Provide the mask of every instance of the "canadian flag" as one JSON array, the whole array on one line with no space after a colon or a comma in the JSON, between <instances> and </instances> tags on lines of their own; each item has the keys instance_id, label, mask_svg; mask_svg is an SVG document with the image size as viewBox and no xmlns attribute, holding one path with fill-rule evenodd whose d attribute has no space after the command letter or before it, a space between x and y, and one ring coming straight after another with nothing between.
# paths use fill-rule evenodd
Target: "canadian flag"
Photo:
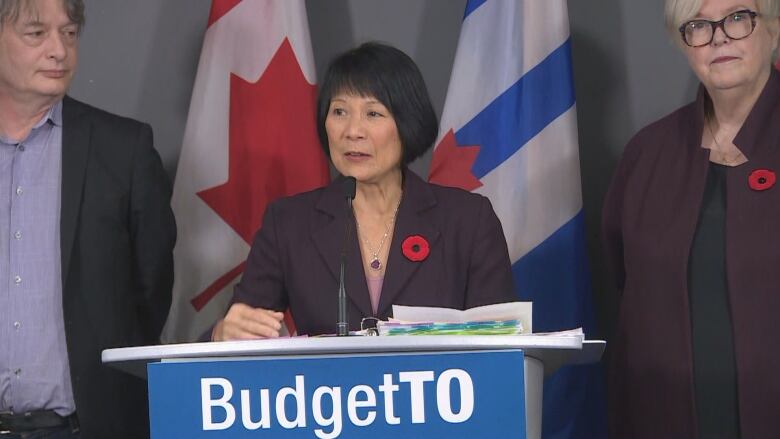
<instances>
[{"instance_id":1,"label":"canadian flag","mask_svg":"<svg viewBox=\"0 0 780 439\"><path fill-rule=\"evenodd\" d=\"M255 233L260 226L267 204L277 198L323 186L329 179L327 160L318 142L316 126L316 79L304 0L213 0L190 106L174 188L172 203L178 226L178 240L174 251L175 275L172 307L162 337L163 343L194 341L224 314L235 284L240 278Z\"/></svg>"}]
</instances>

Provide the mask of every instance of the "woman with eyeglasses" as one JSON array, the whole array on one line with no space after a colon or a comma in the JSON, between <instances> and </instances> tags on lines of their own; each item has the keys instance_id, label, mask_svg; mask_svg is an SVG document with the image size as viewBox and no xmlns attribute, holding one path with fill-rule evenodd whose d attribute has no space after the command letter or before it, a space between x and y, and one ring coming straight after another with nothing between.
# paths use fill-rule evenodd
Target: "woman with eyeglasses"
<instances>
[{"instance_id":1,"label":"woman with eyeglasses","mask_svg":"<svg viewBox=\"0 0 780 439\"><path fill-rule=\"evenodd\" d=\"M780 183L776 179L780 169L780 74L774 70L780 35L780 0L666 0L665 17L668 28L701 83L696 100L638 132L627 146L608 191L603 212L603 239L621 297L616 336L611 344L609 390L611 438L780 438L780 333L776 330L780 309Z\"/></svg>"}]
</instances>

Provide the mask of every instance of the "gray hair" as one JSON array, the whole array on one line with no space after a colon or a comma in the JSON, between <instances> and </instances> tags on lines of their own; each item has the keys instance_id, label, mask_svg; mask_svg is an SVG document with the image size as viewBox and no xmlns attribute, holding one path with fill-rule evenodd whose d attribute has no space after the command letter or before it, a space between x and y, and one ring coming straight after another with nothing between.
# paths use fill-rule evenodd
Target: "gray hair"
<instances>
[{"instance_id":1,"label":"gray hair","mask_svg":"<svg viewBox=\"0 0 780 439\"><path fill-rule=\"evenodd\" d=\"M28 11L35 13L35 6L33 0L0 0L0 28L6 23L15 23L19 18L20 14L24 11ZM61 0L70 20L78 26L80 31L85 23L85 8L83 0Z\"/></svg>"},{"instance_id":2,"label":"gray hair","mask_svg":"<svg viewBox=\"0 0 780 439\"><path fill-rule=\"evenodd\" d=\"M694 17L701 8L702 0L666 0L664 14L666 29L673 41L678 44L682 44L680 39L679 28L684 22ZM780 0L756 0L757 11L762 17L769 18L765 22L771 31L776 32L779 44L780 42L780 23L778 23L778 17L780 17ZM775 51L773 59L776 61L780 56L780 49Z\"/></svg>"}]
</instances>

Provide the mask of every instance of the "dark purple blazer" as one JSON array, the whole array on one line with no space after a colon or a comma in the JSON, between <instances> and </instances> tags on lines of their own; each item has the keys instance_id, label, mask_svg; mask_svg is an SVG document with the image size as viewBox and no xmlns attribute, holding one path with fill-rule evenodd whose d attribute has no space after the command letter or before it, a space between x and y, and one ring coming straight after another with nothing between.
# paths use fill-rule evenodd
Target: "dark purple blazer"
<instances>
[{"instance_id":1,"label":"dark purple blazer","mask_svg":"<svg viewBox=\"0 0 780 439\"><path fill-rule=\"evenodd\" d=\"M706 91L701 87L696 101L641 130L628 144L606 197L603 213L603 236L608 257L615 271L617 285L622 292L616 337L609 348L610 376L608 382L611 438L697 438L688 286L688 258L698 217L709 164L708 150L701 147ZM743 438L780 438L780 332L777 325L780 306L780 182L766 191L755 191L749 185L749 175L758 168L780 172L780 75L774 71L734 142L750 161L727 171L726 204L726 269L736 358L740 424Z\"/></svg>"},{"instance_id":2,"label":"dark purple blazer","mask_svg":"<svg viewBox=\"0 0 780 439\"><path fill-rule=\"evenodd\" d=\"M446 307L461 309L516 300L507 247L501 225L487 198L461 190L426 183L412 172L405 170L403 197L397 215L377 317L384 319L391 315L393 304ZM256 234L242 280L235 288L233 301L267 309L284 310L289 306L299 333L312 335L336 332L339 261L347 216L340 178L327 187L279 200L268 206L261 229ZM350 330L359 329L362 317L373 316L359 247L353 225L345 278ZM410 235L421 235L430 243L430 254L422 262L413 262L402 254L401 243Z\"/></svg>"}]
</instances>

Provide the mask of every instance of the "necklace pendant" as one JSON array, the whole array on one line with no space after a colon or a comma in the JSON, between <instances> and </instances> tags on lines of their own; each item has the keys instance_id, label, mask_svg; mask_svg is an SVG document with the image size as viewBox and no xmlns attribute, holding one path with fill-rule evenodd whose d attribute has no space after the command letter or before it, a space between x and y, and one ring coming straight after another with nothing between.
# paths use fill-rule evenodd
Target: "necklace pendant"
<instances>
[{"instance_id":1,"label":"necklace pendant","mask_svg":"<svg viewBox=\"0 0 780 439\"><path fill-rule=\"evenodd\" d=\"M375 257L372 261L371 260L370 267L374 270L381 270L382 266L381 263L378 258Z\"/></svg>"}]
</instances>

